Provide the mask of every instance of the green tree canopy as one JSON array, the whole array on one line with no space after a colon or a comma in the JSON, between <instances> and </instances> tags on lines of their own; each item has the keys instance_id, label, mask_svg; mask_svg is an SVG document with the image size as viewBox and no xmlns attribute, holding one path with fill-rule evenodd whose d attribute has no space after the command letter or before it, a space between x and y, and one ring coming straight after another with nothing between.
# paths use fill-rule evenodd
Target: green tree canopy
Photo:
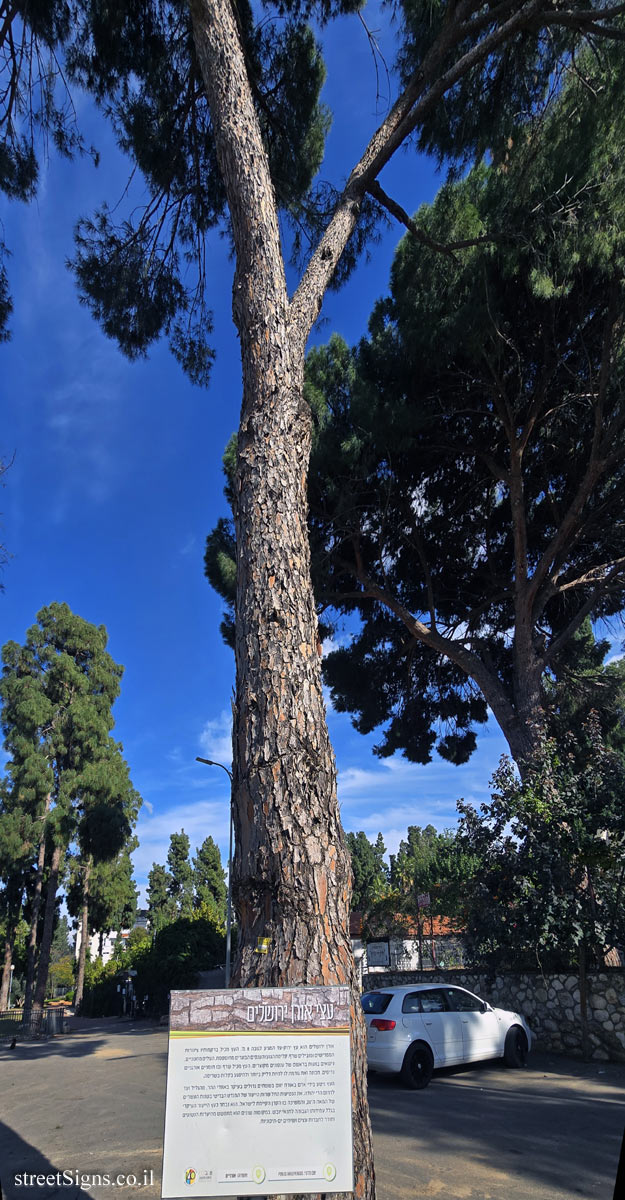
<instances>
[{"instance_id":1,"label":"green tree canopy","mask_svg":"<svg viewBox=\"0 0 625 1200\"><path fill-rule=\"evenodd\" d=\"M168 894L175 904L179 916L184 917L190 916L193 909L193 890L194 878L193 869L190 862L190 844L189 837L182 829L180 833L174 833L170 835L170 844L167 857L167 862L169 869Z\"/></svg>"},{"instance_id":2,"label":"green tree canopy","mask_svg":"<svg viewBox=\"0 0 625 1200\"><path fill-rule=\"evenodd\" d=\"M26 998L29 1004L44 866L47 874L45 915L40 947L36 1002L43 1003L56 910L56 896L67 848L76 836L103 838L110 832L107 815L115 826L114 838L123 837L125 819L110 788L115 781L111 766L112 705L118 694L123 670L107 653L107 631L73 614L67 605L55 603L39 611L36 624L27 631L24 646L8 641L2 651L3 669L0 691L5 747L9 755L8 770L11 786L39 824L37 874L31 920L30 967Z\"/></svg>"},{"instance_id":3,"label":"green tree canopy","mask_svg":"<svg viewBox=\"0 0 625 1200\"><path fill-rule=\"evenodd\" d=\"M157 930L174 919L176 911L175 903L170 896L171 876L163 865L154 862L148 876L148 907L149 921L151 929Z\"/></svg>"},{"instance_id":4,"label":"green tree canopy","mask_svg":"<svg viewBox=\"0 0 625 1200\"><path fill-rule=\"evenodd\" d=\"M346 838L350 856L353 875L352 908L357 911L367 912L373 903L381 897L388 884L389 873L384 857L386 850L381 832L373 844L362 830L356 833L348 832Z\"/></svg>"},{"instance_id":5,"label":"green tree canopy","mask_svg":"<svg viewBox=\"0 0 625 1200\"><path fill-rule=\"evenodd\" d=\"M225 880L225 873L222 866L220 851L212 836L208 835L193 858L193 874L194 906L214 915L215 919L223 924L226 918L226 904L227 892Z\"/></svg>"},{"instance_id":6,"label":"green tree canopy","mask_svg":"<svg viewBox=\"0 0 625 1200\"><path fill-rule=\"evenodd\" d=\"M357 613L360 630L323 663L335 707L352 713L360 731L385 728L376 752L385 755L401 750L413 761L429 762L433 748L453 762L467 761L490 705L518 762L529 752L529 722L554 699L550 679L563 677L587 618L613 615L623 609L625 548L619 516L625 497L622 442L624 361L622 324L625 245L623 238L623 74L615 54L570 75L556 104L511 138L505 164L477 167L462 182L445 185L433 205L421 208L395 255L390 296L375 307L368 338L352 351L337 337L308 356L308 398L319 426L309 488L314 575L318 605L325 620ZM210 579L230 602L233 528L222 520L207 541L206 569Z\"/></svg>"},{"instance_id":7,"label":"green tree canopy","mask_svg":"<svg viewBox=\"0 0 625 1200\"><path fill-rule=\"evenodd\" d=\"M466 928L473 959L495 967L541 966L545 969L565 969L589 962L602 967L607 951L625 946L624 898L625 816L622 799L625 782L625 765L620 755L606 748L597 716L592 714L582 731L558 744L539 730L537 755L524 783L509 760L504 758L494 776L492 799L478 810L461 801L460 843L480 864L467 890ZM578 754L580 737L583 741L583 755Z\"/></svg>"}]
</instances>

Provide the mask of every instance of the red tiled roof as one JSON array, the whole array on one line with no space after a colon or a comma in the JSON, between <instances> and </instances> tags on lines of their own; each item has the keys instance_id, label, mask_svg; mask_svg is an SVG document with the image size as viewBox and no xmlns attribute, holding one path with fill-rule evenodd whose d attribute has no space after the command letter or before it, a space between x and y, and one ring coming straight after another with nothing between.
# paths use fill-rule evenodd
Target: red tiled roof
<instances>
[{"instance_id":1,"label":"red tiled roof","mask_svg":"<svg viewBox=\"0 0 625 1200\"><path fill-rule=\"evenodd\" d=\"M455 924L452 919L427 913L423 916L421 928L422 937L442 937L462 933L463 929ZM418 926L415 919L404 914L397 914L392 918L393 930L391 934L380 933L380 938L387 936L401 936L412 939L418 937ZM359 911L352 911L350 915L350 936L354 938L362 938L363 928L363 914Z\"/></svg>"}]
</instances>

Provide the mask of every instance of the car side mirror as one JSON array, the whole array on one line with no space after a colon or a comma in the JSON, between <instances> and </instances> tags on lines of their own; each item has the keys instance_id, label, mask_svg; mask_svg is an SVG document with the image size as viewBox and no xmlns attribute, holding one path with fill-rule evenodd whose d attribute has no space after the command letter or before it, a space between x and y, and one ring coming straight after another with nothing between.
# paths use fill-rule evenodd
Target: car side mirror
<instances>
[{"instance_id":1,"label":"car side mirror","mask_svg":"<svg viewBox=\"0 0 625 1200\"><path fill-rule=\"evenodd\" d=\"M482 1004L481 1009L482 1013L490 1012L493 1011L492 1007L489 1003L484 1001Z\"/></svg>"}]
</instances>

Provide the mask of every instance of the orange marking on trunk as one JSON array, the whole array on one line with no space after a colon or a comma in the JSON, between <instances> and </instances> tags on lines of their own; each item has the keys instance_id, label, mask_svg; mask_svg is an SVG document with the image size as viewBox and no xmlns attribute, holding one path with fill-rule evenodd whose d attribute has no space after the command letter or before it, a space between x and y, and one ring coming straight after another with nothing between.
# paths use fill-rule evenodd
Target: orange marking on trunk
<instances>
[{"instance_id":1,"label":"orange marking on trunk","mask_svg":"<svg viewBox=\"0 0 625 1200\"><path fill-rule=\"evenodd\" d=\"M325 913L327 898L327 880L324 874L319 879L317 890L319 899L319 905L321 915Z\"/></svg>"}]
</instances>

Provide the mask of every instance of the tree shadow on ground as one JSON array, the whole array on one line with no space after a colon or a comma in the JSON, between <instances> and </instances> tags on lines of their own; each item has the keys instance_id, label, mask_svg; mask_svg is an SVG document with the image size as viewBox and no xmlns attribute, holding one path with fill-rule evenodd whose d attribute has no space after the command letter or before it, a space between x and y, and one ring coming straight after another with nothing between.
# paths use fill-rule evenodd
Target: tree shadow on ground
<instances>
[{"instance_id":1,"label":"tree shadow on ground","mask_svg":"<svg viewBox=\"0 0 625 1200\"><path fill-rule=\"evenodd\" d=\"M93 1054L100 1048L106 1045L105 1039L83 1039L73 1038L68 1035L59 1035L55 1037L39 1041L30 1040L18 1041L13 1049L8 1045L0 1046L0 1063L21 1059L30 1060L53 1056L73 1057L78 1058Z\"/></svg>"},{"instance_id":2,"label":"tree shadow on ground","mask_svg":"<svg viewBox=\"0 0 625 1200\"><path fill-rule=\"evenodd\" d=\"M36 1194L38 1200L77 1200L90 1194L76 1180L76 1175L74 1171L67 1172L65 1167L57 1167L37 1149L0 1121L0 1200L22 1200L25 1193L24 1174L45 1177L46 1182L26 1188L26 1193ZM16 1177L21 1181L16 1183Z\"/></svg>"},{"instance_id":3,"label":"tree shadow on ground","mask_svg":"<svg viewBox=\"0 0 625 1200\"><path fill-rule=\"evenodd\" d=\"M423 1091L410 1091L402 1087L397 1076L369 1075L369 1101L376 1133L409 1139L414 1148L414 1161L455 1158L458 1162L495 1165L511 1179L547 1189L550 1196L612 1197L625 1116L622 1086L625 1079L625 1067L621 1064L586 1064L535 1056L528 1071L507 1071L502 1064L492 1062L436 1071L431 1084Z\"/></svg>"},{"instance_id":4,"label":"tree shadow on ground","mask_svg":"<svg viewBox=\"0 0 625 1200\"><path fill-rule=\"evenodd\" d=\"M87 1023L86 1019L72 1027L71 1018L69 1032L39 1039L23 1038L15 1030L16 1042L15 1048L11 1048L13 1033L9 1036L4 1036L0 1042L0 1061L12 1059L21 1054L31 1059L51 1056L82 1057L94 1053L109 1044L110 1037L140 1036L148 1038L156 1034L167 1034L166 1028L152 1023L135 1023L122 1018L107 1018Z\"/></svg>"}]
</instances>

